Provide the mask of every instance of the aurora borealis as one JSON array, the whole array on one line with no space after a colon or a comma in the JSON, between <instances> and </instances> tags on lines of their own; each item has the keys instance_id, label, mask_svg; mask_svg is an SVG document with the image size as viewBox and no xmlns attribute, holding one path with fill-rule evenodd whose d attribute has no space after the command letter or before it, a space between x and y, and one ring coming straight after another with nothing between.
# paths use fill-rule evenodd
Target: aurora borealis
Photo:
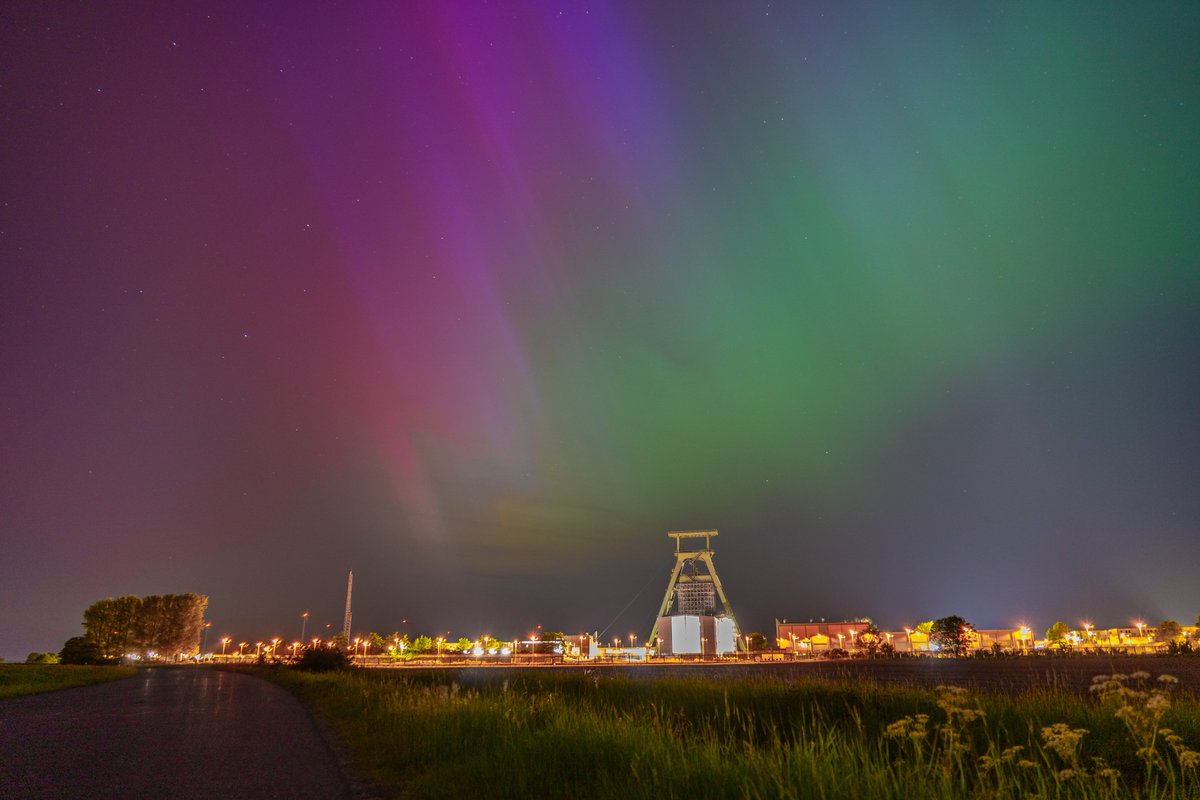
<instances>
[{"instance_id":1,"label":"aurora borealis","mask_svg":"<svg viewBox=\"0 0 1200 800\"><path fill-rule=\"evenodd\" d=\"M383 4L7 5L0 49L4 122L0 218L2 352L0 656L58 647L91 600L128 593L206 592L217 629L267 633L310 607L322 623L339 619L346 569L356 570L356 628L480 631L544 623L550 629L647 628L670 567L667 529L719 527L716 562L744 627L765 630L774 617L869 615L889 626L955 613L984 625L1195 616L1200 495L1200 224L1200 8L1193 4L435 3Z\"/></svg>"}]
</instances>

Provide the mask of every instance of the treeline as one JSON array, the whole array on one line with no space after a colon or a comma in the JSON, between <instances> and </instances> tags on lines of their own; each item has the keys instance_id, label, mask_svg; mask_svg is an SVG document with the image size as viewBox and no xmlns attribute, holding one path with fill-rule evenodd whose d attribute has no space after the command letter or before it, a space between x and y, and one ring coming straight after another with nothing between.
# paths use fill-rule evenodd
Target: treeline
<instances>
[{"instance_id":1,"label":"treeline","mask_svg":"<svg viewBox=\"0 0 1200 800\"><path fill-rule=\"evenodd\" d=\"M152 653L169 658L179 653L191 654L198 652L204 616L209 597L194 593L175 595L125 596L97 601L84 611L83 620L85 635L68 640L61 654L63 663L97 663L119 659L131 653L146 656Z\"/></svg>"}]
</instances>

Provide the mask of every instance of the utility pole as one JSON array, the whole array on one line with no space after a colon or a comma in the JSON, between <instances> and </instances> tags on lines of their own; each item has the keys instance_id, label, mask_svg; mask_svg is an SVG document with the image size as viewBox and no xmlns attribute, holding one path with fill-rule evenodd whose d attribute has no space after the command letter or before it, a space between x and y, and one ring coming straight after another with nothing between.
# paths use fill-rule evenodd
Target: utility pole
<instances>
[{"instance_id":1,"label":"utility pole","mask_svg":"<svg viewBox=\"0 0 1200 800\"><path fill-rule=\"evenodd\" d=\"M352 614L351 605L353 581L353 571L350 569L348 578L343 633L346 642L349 643L350 639Z\"/></svg>"}]
</instances>

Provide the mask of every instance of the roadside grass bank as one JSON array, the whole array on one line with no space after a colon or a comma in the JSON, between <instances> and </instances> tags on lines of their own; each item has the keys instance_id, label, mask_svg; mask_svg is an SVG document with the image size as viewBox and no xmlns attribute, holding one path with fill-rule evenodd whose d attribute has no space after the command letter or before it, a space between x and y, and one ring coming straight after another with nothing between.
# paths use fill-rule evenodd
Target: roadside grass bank
<instances>
[{"instance_id":1,"label":"roadside grass bank","mask_svg":"<svg viewBox=\"0 0 1200 800\"><path fill-rule=\"evenodd\" d=\"M319 674L278 668L270 677L294 691L336 730L356 766L399 796L415 798L569 796L584 798L1024 798L1200 798L1200 703L1194 695L1179 695L1171 682L1143 674L1109 676L1089 697L1044 688L1014 695L941 687L936 690L845 681L783 682L689 679L633 680L599 674L545 674L513 670L470 676L453 671L405 672L344 670Z\"/></svg>"},{"instance_id":2,"label":"roadside grass bank","mask_svg":"<svg viewBox=\"0 0 1200 800\"><path fill-rule=\"evenodd\" d=\"M0 698L14 697L88 685L101 682L129 677L135 674L135 668L122 666L94 666L19 664L0 664Z\"/></svg>"}]
</instances>

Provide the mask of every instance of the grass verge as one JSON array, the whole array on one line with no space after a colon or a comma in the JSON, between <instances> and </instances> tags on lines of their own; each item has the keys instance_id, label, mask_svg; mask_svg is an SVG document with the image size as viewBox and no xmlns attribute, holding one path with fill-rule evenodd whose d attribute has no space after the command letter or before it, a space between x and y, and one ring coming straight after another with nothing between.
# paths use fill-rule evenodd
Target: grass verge
<instances>
[{"instance_id":1,"label":"grass verge","mask_svg":"<svg viewBox=\"0 0 1200 800\"><path fill-rule=\"evenodd\" d=\"M281 669L272 676L306 700L337 731L356 765L399 796L418 798L568 796L579 798L972 798L1075 797L1200 798L1195 748L1200 742L1200 705L1194 696L1174 696L1169 685L1121 676L1126 693L1087 697L1046 690L1014 696L851 683L786 683L662 678L654 681L514 671L471 676L448 672L344 671L319 675Z\"/></svg>"},{"instance_id":2,"label":"grass verge","mask_svg":"<svg viewBox=\"0 0 1200 800\"><path fill-rule=\"evenodd\" d=\"M0 698L34 694L88 685L132 676L136 671L133 667L114 666L35 665L31 664L0 664Z\"/></svg>"}]
</instances>

